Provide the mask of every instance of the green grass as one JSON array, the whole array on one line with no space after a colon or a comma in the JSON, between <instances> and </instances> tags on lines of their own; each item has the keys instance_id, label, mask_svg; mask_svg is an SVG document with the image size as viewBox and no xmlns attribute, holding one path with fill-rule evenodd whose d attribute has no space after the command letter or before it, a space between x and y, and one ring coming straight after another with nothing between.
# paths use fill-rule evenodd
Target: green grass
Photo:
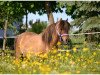
<instances>
[{"instance_id":1,"label":"green grass","mask_svg":"<svg viewBox=\"0 0 100 75\"><path fill-rule=\"evenodd\" d=\"M13 50L8 50L10 49L5 50L5 56L0 56L0 74L42 74L40 73L45 74L99 74L100 72L100 44L94 43L95 42L91 43L84 42L85 40L85 39L81 37L75 38L76 37L71 37L72 45L72 47L70 48L67 46L58 46L60 51L57 51L55 48L50 52L48 54L37 56L31 55L33 56L29 58L30 54L27 56L27 60L25 57L24 61L20 60L16 61L15 58L14 53L16 52ZM64 50L66 51L63 51Z\"/></svg>"},{"instance_id":2,"label":"green grass","mask_svg":"<svg viewBox=\"0 0 100 75\"><path fill-rule=\"evenodd\" d=\"M11 50L10 53L8 49L6 52L6 55L2 57L1 55L0 57L0 74L39 74L43 73L48 74L46 73L53 74L51 73L56 74L68 74L70 73L75 74L79 73L80 74L99 74L100 72L100 49L96 50L91 50L91 49L87 47L79 48L77 48L81 46L80 45L76 45L75 47L70 50L62 51L56 51L56 49L55 49L47 54L39 56L34 56L30 58L26 59L25 58L23 62L22 60L17 61L16 62L15 57L10 54L11 52ZM100 47L100 45L97 46ZM12 50L12 52L12 54L13 52Z\"/></svg>"}]
</instances>

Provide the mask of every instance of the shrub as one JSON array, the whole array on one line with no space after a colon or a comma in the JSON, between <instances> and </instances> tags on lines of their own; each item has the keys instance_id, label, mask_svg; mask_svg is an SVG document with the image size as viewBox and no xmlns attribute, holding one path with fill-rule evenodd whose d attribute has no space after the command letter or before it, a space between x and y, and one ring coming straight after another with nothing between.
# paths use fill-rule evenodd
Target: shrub
<instances>
[{"instance_id":1,"label":"shrub","mask_svg":"<svg viewBox=\"0 0 100 75\"><path fill-rule=\"evenodd\" d=\"M46 28L47 24L46 22L37 22L33 24L32 25L32 29L31 27L28 31L34 32L38 34L40 33Z\"/></svg>"}]
</instances>

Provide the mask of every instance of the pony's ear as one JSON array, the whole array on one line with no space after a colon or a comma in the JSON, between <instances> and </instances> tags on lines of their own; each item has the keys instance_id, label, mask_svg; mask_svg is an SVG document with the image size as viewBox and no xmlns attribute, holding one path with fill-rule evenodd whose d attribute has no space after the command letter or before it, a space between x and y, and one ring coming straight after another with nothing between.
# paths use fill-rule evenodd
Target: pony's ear
<instances>
[{"instance_id":1,"label":"pony's ear","mask_svg":"<svg viewBox=\"0 0 100 75\"><path fill-rule=\"evenodd\" d=\"M61 17L59 21L60 21L61 23L62 19Z\"/></svg>"},{"instance_id":2,"label":"pony's ear","mask_svg":"<svg viewBox=\"0 0 100 75\"><path fill-rule=\"evenodd\" d=\"M66 22L68 22L68 18L67 17Z\"/></svg>"},{"instance_id":3,"label":"pony's ear","mask_svg":"<svg viewBox=\"0 0 100 75\"><path fill-rule=\"evenodd\" d=\"M57 23L56 25L60 25L60 24L62 20L62 18L60 18L60 19Z\"/></svg>"}]
</instances>

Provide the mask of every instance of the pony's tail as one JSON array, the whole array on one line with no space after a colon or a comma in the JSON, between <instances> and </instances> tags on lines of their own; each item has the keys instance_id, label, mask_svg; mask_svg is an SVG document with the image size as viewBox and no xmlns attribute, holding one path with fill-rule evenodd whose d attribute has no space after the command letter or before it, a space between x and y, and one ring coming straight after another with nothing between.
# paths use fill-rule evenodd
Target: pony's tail
<instances>
[{"instance_id":1,"label":"pony's tail","mask_svg":"<svg viewBox=\"0 0 100 75\"><path fill-rule=\"evenodd\" d=\"M15 54L15 59L18 59L18 54L17 56L18 52L18 36L16 36L16 38L14 40L14 47L15 53L14 56Z\"/></svg>"},{"instance_id":2,"label":"pony's tail","mask_svg":"<svg viewBox=\"0 0 100 75\"><path fill-rule=\"evenodd\" d=\"M14 50L16 50L17 38L17 36L14 40Z\"/></svg>"}]
</instances>

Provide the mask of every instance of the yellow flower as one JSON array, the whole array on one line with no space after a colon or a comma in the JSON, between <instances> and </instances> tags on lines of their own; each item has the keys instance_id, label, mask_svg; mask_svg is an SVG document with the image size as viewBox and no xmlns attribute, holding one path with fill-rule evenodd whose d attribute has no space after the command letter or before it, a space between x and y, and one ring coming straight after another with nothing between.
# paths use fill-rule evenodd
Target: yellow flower
<instances>
[{"instance_id":1,"label":"yellow flower","mask_svg":"<svg viewBox=\"0 0 100 75\"><path fill-rule=\"evenodd\" d=\"M52 52L53 54L57 53L57 50L53 50Z\"/></svg>"},{"instance_id":2,"label":"yellow flower","mask_svg":"<svg viewBox=\"0 0 100 75\"><path fill-rule=\"evenodd\" d=\"M58 53L60 54L56 55L60 57L61 55L61 53Z\"/></svg>"},{"instance_id":3,"label":"yellow flower","mask_svg":"<svg viewBox=\"0 0 100 75\"><path fill-rule=\"evenodd\" d=\"M97 61L94 63L99 64L100 64L100 62Z\"/></svg>"},{"instance_id":4,"label":"yellow flower","mask_svg":"<svg viewBox=\"0 0 100 75\"><path fill-rule=\"evenodd\" d=\"M83 48L83 52L85 52L89 50L88 48Z\"/></svg>"},{"instance_id":5,"label":"yellow flower","mask_svg":"<svg viewBox=\"0 0 100 75\"><path fill-rule=\"evenodd\" d=\"M69 56L70 55L69 52L66 52L66 56Z\"/></svg>"},{"instance_id":6,"label":"yellow flower","mask_svg":"<svg viewBox=\"0 0 100 75\"><path fill-rule=\"evenodd\" d=\"M71 72L70 71L67 71L63 72L63 74L71 74Z\"/></svg>"},{"instance_id":7,"label":"yellow flower","mask_svg":"<svg viewBox=\"0 0 100 75\"><path fill-rule=\"evenodd\" d=\"M34 65L43 65L39 62L35 61L31 64Z\"/></svg>"},{"instance_id":8,"label":"yellow flower","mask_svg":"<svg viewBox=\"0 0 100 75\"><path fill-rule=\"evenodd\" d=\"M76 59L79 61L80 61L80 58Z\"/></svg>"},{"instance_id":9,"label":"yellow flower","mask_svg":"<svg viewBox=\"0 0 100 75\"><path fill-rule=\"evenodd\" d=\"M61 45L61 42L58 42L57 45Z\"/></svg>"},{"instance_id":10,"label":"yellow flower","mask_svg":"<svg viewBox=\"0 0 100 75\"><path fill-rule=\"evenodd\" d=\"M30 60L32 53L33 52L28 51L28 52L26 56L28 60Z\"/></svg>"},{"instance_id":11,"label":"yellow flower","mask_svg":"<svg viewBox=\"0 0 100 75\"><path fill-rule=\"evenodd\" d=\"M93 61L94 60L88 60L88 64L91 64Z\"/></svg>"},{"instance_id":12,"label":"yellow flower","mask_svg":"<svg viewBox=\"0 0 100 75\"><path fill-rule=\"evenodd\" d=\"M70 52L70 50L66 50L66 52Z\"/></svg>"},{"instance_id":13,"label":"yellow flower","mask_svg":"<svg viewBox=\"0 0 100 75\"><path fill-rule=\"evenodd\" d=\"M34 73L36 73L36 70L33 70Z\"/></svg>"},{"instance_id":14,"label":"yellow flower","mask_svg":"<svg viewBox=\"0 0 100 75\"><path fill-rule=\"evenodd\" d=\"M49 65L42 65L40 66L39 67L39 68L42 74L43 73L48 73L52 70L51 69Z\"/></svg>"},{"instance_id":15,"label":"yellow flower","mask_svg":"<svg viewBox=\"0 0 100 75\"><path fill-rule=\"evenodd\" d=\"M93 52L94 57L96 54L96 52Z\"/></svg>"},{"instance_id":16,"label":"yellow flower","mask_svg":"<svg viewBox=\"0 0 100 75\"><path fill-rule=\"evenodd\" d=\"M20 62L19 60L14 60L13 63L14 64L18 66L19 66Z\"/></svg>"},{"instance_id":17,"label":"yellow flower","mask_svg":"<svg viewBox=\"0 0 100 75\"><path fill-rule=\"evenodd\" d=\"M76 47L74 47L73 50L75 53L77 51Z\"/></svg>"},{"instance_id":18,"label":"yellow flower","mask_svg":"<svg viewBox=\"0 0 100 75\"><path fill-rule=\"evenodd\" d=\"M75 72L79 74L80 72L81 71L77 71Z\"/></svg>"},{"instance_id":19,"label":"yellow flower","mask_svg":"<svg viewBox=\"0 0 100 75\"><path fill-rule=\"evenodd\" d=\"M47 53L39 55L39 57L44 58L48 58L48 54Z\"/></svg>"}]
</instances>

